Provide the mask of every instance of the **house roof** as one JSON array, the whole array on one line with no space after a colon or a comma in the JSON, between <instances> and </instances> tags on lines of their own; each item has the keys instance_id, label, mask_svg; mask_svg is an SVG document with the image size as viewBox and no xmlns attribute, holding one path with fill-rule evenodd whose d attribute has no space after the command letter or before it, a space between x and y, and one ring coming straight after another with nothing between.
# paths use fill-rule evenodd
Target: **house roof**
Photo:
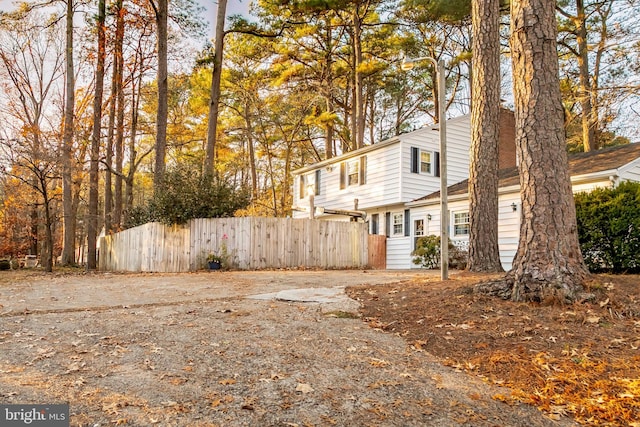
<instances>
[{"instance_id":1,"label":"house roof","mask_svg":"<svg viewBox=\"0 0 640 427\"><path fill-rule=\"evenodd\" d=\"M571 177L575 177L589 175L602 175L609 174L634 161L640 159L640 143L633 143L620 146L611 147L595 151L574 154L569 156L569 169ZM499 171L499 188L503 188L512 186L519 185L519 176L517 167L511 167ZM448 196L467 194L468 190L468 180L465 180L448 187ZM413 201L431 200L439 198L440 192L438 191Z\"/></svg>"},{"instance_id":2,"label":"house roof","mask_svg":"<svg viewBox=\"0 0 640 427\"><path fill-rule=\"evenodd\" d=\"M400 142L398 135L387 140L383 141L352 151L324 160L312 164L292 171L293 175L304 173L332 164L340 162L351 158L356 157L375 150Z\"/></svg>"}]
</instances>

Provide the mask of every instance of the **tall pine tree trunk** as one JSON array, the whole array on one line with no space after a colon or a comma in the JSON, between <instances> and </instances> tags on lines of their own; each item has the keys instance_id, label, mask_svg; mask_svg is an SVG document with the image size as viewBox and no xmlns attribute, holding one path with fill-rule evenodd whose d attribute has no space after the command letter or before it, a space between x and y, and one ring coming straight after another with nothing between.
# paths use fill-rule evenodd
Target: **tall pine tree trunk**
<instances>
[{"instance_id":1,"label":"tall pine tree trunk","mask_svg":"<svg viewBox=\"0 0 640 427\"><path fill-rule=\"evenodd\" d=\"M576 25L576 39L578 51L579 83L578 96L582 112L581 120L582 126L582 135L584 152L598 150L595 132L595 124L593 120L593 112L591 100L591 88L588 53L586 19L585 9L583 0L576 0L577 15L574 21Z\"/></svg>"},{"instance_id":2,"label":"tall pine tree trunk","mask_svg":"<svg viewBox=\"0 0 640 427\"><path fill-rule=\"evenodd\" d=\"M571 302L580 299L588 272L582 257L578 240L576 216L568 167L563 124L563 109L560 95L558 58L556 48L556 33L555 0L511 0L511 36L510 41L513 63L517 154L519 159L522 211L519 244L513 263L513 268L507 275L503 288L492 288L494 293L516 301L546 301Z\"/></svg>"},{"instance_id":3,"label":"tall pine tree trunk","mask_svg":"<svg viewBox=\"0 0 640 427\"><path fill-rule=\"evenodd\" d=\"M150 0L155 10L157 29L157 45L158 65L157 82L158 104L156 119L156 137L155 150L154 191L158 190L164 180L167 136L168 102L168 0L158 0L157 8L154 2Z\"/></svg>"},{"instance_id":4,"label":"tall pine tree trunk","mask_svg":"<svg viewBox=\"0 0 640 427\"><path fill-rule=\"evenodd\" d=\"M73 23L74 11L73 0L67 0L66 23L66 44L65 57L66 65L65 78L66 84L64 124L63 138L61 154L62 156L62 176L63 192L62 196L63 204L63 249L61 259L62 265L70 265L74 264L75 260L74 254L75 250L75 214L73 210L72 177L72 149L74 133L75 84L73 54L74 49L73 44Z\"/></svg>"},{"instance_id":5,"label":"tall pine tree trunk","mask_svg":"<svg viewBox=\"0 0 640 427\"><path fill-rule=\"evenodd\" d=\"M99 0L98 7L98 13L96 25L97 29L98 37L96 73L96 83L93 107L94 108L90 163L88 212L86 221L87 223L87 270L95 270L97 267L97 241L98 229L99 167L98 167L100 148L103 93L106 49L105 21L106 13L106 4L105 0Z\"/></svg>"},{"instance_id":6,"label":"tall pine tree trunk","mask_svg":"<svg viewBox=\"0 0 640 427\"><path fill-rule=\"evenodd\" d=\"M473 47L472 74L471 155L469 185L470 209L470 218L469 255L468 270L476 272L498 272L503 271L500 260L498 245L498 182L500 87L499 0L478 0L472 2Z\"/></svg>"},{"instance_id":7,"label":"tall pine tree trunk","mask_svg":"<svg viewBox=\"0 0 640 427\"><path fill-rule=\"evenodd\" d=\"M123 180L122 176L123 169L124 147L124 115L125 111L124 80L124 61L123 52L124 48L125 16L126 11L122 4L122 0L118 0L118 12L116 25L115 52L116 60L118 64L116 78L117 91L115 95L116 99L116 106L115 143L114 150L115 157L114 202L112 224L117 232L121 229L123 202Z\"/></svg>"},{"instance_id":8,"label":"tall pine tree trunk","mask_svg":"<svg viewBox=\"0 0 640 427\"><path fill-rule=\"evenodd\" d=\"M363 81L361 66L363 61L362 48L362 23L359 14L359 6L357 2L354 6L353 19L353 33L354 67L354 99L355 119L354 127L355 149L363 148L364 144L365 116L365 107Z\"/></svg>"},{"instance_id":9,"label":"tall pine tree trunk","mask_svg":"<svg viewBox=\"0 0 640 427\"><path fill-rule=\"evenodd\" d=\"M114 231L114 219L113 174L114 140L116 133L118 109L123 107L118 105L119 95L122 90L122 72L123 66L122 62L123 54L124 21L123 17L124 11L122 0L117 0L115 4L116 22L116 32L113 51L113 66L111 82L111 90L109 116L108 131L105 154L105 165L107 170L105 175L104 208L104 223L105 231L108 235Z\"/></svg>"},{"instance_id":10,"label":"tall pine tree trunk","mask_svg":"<svg viewBox=\"0 0 640 427\"><path fill-rule=\"evenodd\" d=\"M215 35L212 80L210 91L210 98L206 152L204 170L205 174L214 174L214 167L216 152L217 126L220 94L220 89L224 43L224 30L227 0L219 0L218 4Z\"/></svg>"}]
</instances>

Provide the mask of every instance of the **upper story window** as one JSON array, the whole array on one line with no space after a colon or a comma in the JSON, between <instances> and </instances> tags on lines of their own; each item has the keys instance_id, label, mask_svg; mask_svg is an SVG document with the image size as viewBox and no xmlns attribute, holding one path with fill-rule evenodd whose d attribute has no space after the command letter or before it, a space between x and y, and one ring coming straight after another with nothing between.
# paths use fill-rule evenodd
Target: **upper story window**
<instances>
[{"instance_id":1,"label":"upper story window","mask_svg":"<svg viewBox=\"0 0 640 427\"><path fill-rule=\"evenodd\" d=\"M360 168L360 164L359 159L355 159L357 160L352 160L347 162L347 182L349 186L359 184Z\"/></svg>"},{"instance_id":2,"label":"upper story window","mask_svg":"<svg viewBox=\"0 0 640 427\"><path fill-rule=\"evenodd\" d=\"M313 172L303 174L299 176L299 198L302 199L306 197L311 194L318 195L320 194L320 169Z\"/></svg>"},{"instance_id":3,"label":"upper story window","mask_svg":"<svg viewBox=\"0 0 640 427\"><path fill-rule=\"evenodd\" d=\"M454 236L468 236L470 228L469 221L469 214L468 210L463 212L454 212L454 219L453 223L454 227Z\"/></svg>"},{"instance_id":4,"label":"upper story window","mask_svg":"<svg viewBox=\"0 0 640 427\"><path fill-rule=\"evenodd\" d=\"M435 176L439 176L439 153L420 149L417 147L411 147L411 172L414 173L426 174Z\"/></svg>"},{"instance_id":5,"label":"upper story window","mask_svg":"<svg viewBox=\"0 0 640 427\"><path fill-rule=\"evenodd\" d=\"M340 163L340 188L343 189L349 186L354 186L366 184L366 156L362 156L360 157L347 160Z\"/></svg>"},{"instance_id":6,"label":"upper story window","mask_svg":"<svg viewBox=\"0 0 640 427\"><path fill-rule=\"evenodd\" d=\"M420 172L423 173L431 174L432 173L431 152L424 151L420 151Z\"/></svg>"}]
</instances>

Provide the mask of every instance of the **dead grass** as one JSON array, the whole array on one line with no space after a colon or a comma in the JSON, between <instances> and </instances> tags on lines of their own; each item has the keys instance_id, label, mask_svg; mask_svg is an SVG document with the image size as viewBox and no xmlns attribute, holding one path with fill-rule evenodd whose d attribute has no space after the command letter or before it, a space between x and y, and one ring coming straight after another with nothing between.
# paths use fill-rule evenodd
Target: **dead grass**
<instances>
[{"instance_id":1,"label":"dead grass","mask_svg":"<svg viewBox=\"0 0 640 427\"><path fill-rule=\"evenodd\" d=\"M421 281L373 287L363 286L348 288L349 295L363 303L362 315L372 327L398 334L414 346L432 353L446 365L478 376L491 383L507 386L514 391L511 396L495 395L494 399L509 402L518 401L534 405L553 418L568 415L583 425L613 426L626 425L640 427L640 276L596 276L589 286L596 295L596 301L571 305L543 305L527 303L514 303L475 294L470 290L474 284L493 277L478 275L463 274L445 282L427 282Z\"/></svg>"}]
</instances>

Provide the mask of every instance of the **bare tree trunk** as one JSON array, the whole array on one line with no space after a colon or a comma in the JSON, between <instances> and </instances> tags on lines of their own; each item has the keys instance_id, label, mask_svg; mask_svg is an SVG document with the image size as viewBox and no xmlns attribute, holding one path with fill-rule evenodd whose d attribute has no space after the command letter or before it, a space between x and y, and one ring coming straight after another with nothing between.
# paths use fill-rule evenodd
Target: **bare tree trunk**
<instances>
[{"instance_id":1,"label":"bare tree trunk","mask_svg":"<svg viewBox=\"0 0 640 427\"><path fill-rule=\"evenodd\" d=\"M114 197L113 224L116 230L121 230L123 205L123 173L124 151L124 114L125 110L124 101L124 91L122 79L122 69L121 69L117 101L116 135L115 142L115 168Z\"/></svg>"},{"instance_id":2,"label":"bare tree trunk","mask_svg":"<svg viewBox=\"0 0 640 427\"><path fill-rule=\"evenodd\" d=\"M98 15L96 24L98 35L98 51L96 69L96 83L93 109L94 107L90 164L88 212L86 221L87 223L87 270L95 270L97 267L97 241L98 229L99 167L98 167L100 147L103 93L105 64L106 48L105 22L106 12L106 4L105 0L99 0L98 7Z\"/></svg>"},{"instance_id":3,"label":"bare tree trunk","mask_svg":"<svg viewBox=\"0 0 640 427\"><path fill-rule=\"evenodd\" d=\"M104 209L104 223L105 231L108 235L114 231L114 221L113 184L113 175L114 137L116 133L118 105L119 94L122 90L122 70L123 66L122 61L123 35L124 27L121 28L117 27L125 22L119 18L124 13L122 0L117 0L115 6L115 12L118 16L116 26L116 35L114 43L113 66L111 84L111 90L109 116L108 133L106 144L105 164L107 169L105 174Z\"/></svg>"},{"instance_id":4,"label":"bare tree trunk","mask_svg":"<svg viewBox=\"0 0 640 427\"><path fill-rule=\"evenodd\" d=\"M158 65L157 81L158 101L156 120L155 167L154 174L154 191L158 190L164 180L166 151L167 126L168 112L168 22L168 0L158 0L157 9L153 0L150 0L152 7L154 7L156 15L157 33L157 43Z\"/></svg>"},{"instance_id":5,"label":"bare tree trunk","mask_svg":"<svg viewBox=\"0 0 640 427\"><path fill-rule=\"evenodd\" d=\"M353 39L354 61L354 100L355 120L354 127L355 149L363 148L364 144L365 116L365 111L363 81L363 77L360 68L363 60L361 43L362 33L362 23L359 14L359 5L357 1L354 5L353 20Z\"/></svg>"},{"instance_id":6,"label":"bare tree trunk","mask_svg":"<svg viewBox=\"0 0 640 427\"><path fill-rule=\"evenodd\" d=\"M291 167L292 148L293 144L289 143L286 152L285 156L284 173L285 185L281 186L283 187L281 194L282 216L286 216L291 214L292 199L290 201L290 189L292 188Z\"/></svg>"},{"instance_id":7,"label":"bare tree trunk","mask_svg":"<svg viewBox=\"0 0 640 427\"><path fill-rule=\"evenodd\" d=\"M513 263L513 269L507 274L504 288L493 289L494 293L516 301L548 301L571 302L579 299L588 273L581 254L578 238L575 208L569 175L563 124L563 112L560 95L558 58L556 48L557 27L553 0L511 0L511 36L510 40L513 62L517 153L520 160L520 179L522 208L519 246Z\"/></svg>"},{"instance_id":8,"label":"bare tree trunk","mask_svg":"<svg viewBox=\"0 0 640 427\"><path fill-rule=\"evenodd\" d=\"M325 40L327 47L324 67L325 79L323 91L324 93L326 108L326 112L329 114L333 113L334 108L332 95L333 81L332 67L333 61L331 49L330 47L332 42L332 34L330 22L327 22L327 30ZM334 157L333 143L334 135L334 125L332 121L326 123L325 146L325 158L328 159Z\"/></svg>"},{"instance_id":9,"label":"bare tree trunk","mask_svg":"<svg viewBox=\"0 0 640 427\"><path fill-rule=\"evenodd\" d=\"M579 85L578 96L582 112L581 123L582 121L582 135L584 151L586 152L599 149L596 145L595 130L594 124L592 119L591 88L588 53L586 20L584 2L583 0L576 0L577 15L574 20L576 27L576 40L578 48Z\"/></svg>"},{"instance_id":10,"label":"bare tree trunk","mask_svg":"<svg viewBox=\"0 0 640 427\"><path fill-rule=\"evenodd\" d=\"M63 212L63 247L61 259L62 265L72 265L75 261L74 257L75 241L75 213L73 212L72 177L72 163L71 156L74 134L75 85L73 54L73 25L74 9L73 0L67 0L66 23L66 51L65 55L66 67L65 77L66 81L65 92L65 109L63 139L61 152L62 156Z\"/></svg>"},{"instance_id":11,"label":"bare tree trunk","mask_svg":"<svg viewBox=\"0 0 640 427\"><path fill-rule=\"evenodd\" d=\"M130 218L130 215L133 208L133 195L134 179L138 164L138 154L136 148L136 140L139 111L139 102L141 94L142 82L142 72L140 72L137 79L132 76L131 117L131 132L128 149L129 155L129 170L125 182L125 199L124 222L127 223Z\"/></svg>"},{"instance_id":12,"label":"bare tree trunk","mask_svg":"<svg viewBox=\"0 0 640 427\"><path fill-rule=\"evenodd\" d=\"M214 53L212 79L210 94L210 100L208 120L208 126L206 150L204 169L205 174L213 174L215 169L214 166L216 154L217 122L218 118L222 64L225 34L224 30L227 0L218 0L215 38L214 45Z\"/></svg>"},{"instance_id":13,"label":"bare tree trunk","mask_svg":"<svg viewBox=\"0 0 640 427\"><path fill-rule=\"evenodd\" d=\"M30 224L29 255L38 255L38 210L35 205L31 207L30 218ZM36 186L37 184L34 180L31 186Z\"/></svg>"},{"instance_id":14,"label":"bare tree trunk","mask_svg":"<svg viewBox=\"0 0 640 427\"><path fill-rule=\"evenodd\" d=\"M53 222L51 212L51 198L50 198L47 186L47 180L46 173L41 173L39 177L40 192L43 198L44 218L44 232L45 236L40 260L41 266L48 272L52 272L53 268L53 250L54 246L53 237Z\"/></svg>"},{"instance_id":15,"label":"bare tree trunk","mask_svg":"<svg viewBox=\"0 0 640 427\"><path fill-rule=\"evenodd\" d=\"M470 225L468 270L476 272L499 272L503 270L500 260L498 244L498 183L500 88L499 0L478 0L472 2L473 47L472 75L471 154L469 186L470 208L469 217Z\"/></svg>"},{"instance_id":16,"label":"bare tree trunk","mask_svg":"<svg viewBox=\"0 0 640 427\"><path fill-rule=\"evenodd\" d=\"M251 181L251 202L254 203L258 200L258 185L257 168L255 154L254 140L252 132L253 127L250 112L251 106L249 102L245 103L244 115L246 126L246 139L248 151L250 171Z\"/></svg>"},{"instance_id":17,"label":"bare tree trunk","mask_svg":"<svg viewBox=\"0 0 640 427\"><path fill-rule=\"evenodd\" d=\"M123 180L122 176L124 152L124 126L125 98L123 81L124 79L124 56L123 58L125 23L124 16L126 12L122 4L122 0L118 0L118 12L116 26L115 49L115 53L118 63L116 79L117 90L115 95L116 99L116 106L115 147L115 163L114 198L113 219L112 223L116 231L121 230L123 203Z\"/></svg>"}]
</instances>

